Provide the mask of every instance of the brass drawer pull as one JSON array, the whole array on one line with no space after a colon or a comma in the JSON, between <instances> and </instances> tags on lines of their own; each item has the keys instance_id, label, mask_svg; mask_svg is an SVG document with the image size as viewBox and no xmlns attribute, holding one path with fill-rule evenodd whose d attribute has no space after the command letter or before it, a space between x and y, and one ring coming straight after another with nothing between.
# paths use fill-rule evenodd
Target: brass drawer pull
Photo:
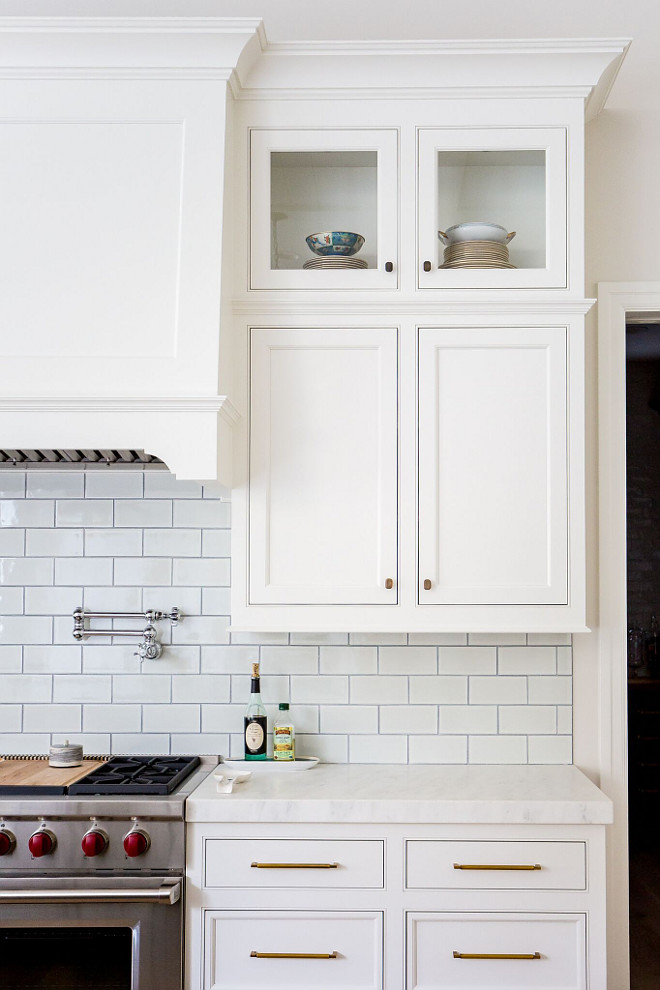
<instances>
[{"instance_id":1,"label":"brass drawer pull","mask_svg":"<svg viewBox=\"0 0 660 990\"><path fill-rule=\"evenodd\" d=\"M476 864L460 864L454 863L452 867L456 870L480 870L503 871L533 871L542 869L541 864L510 864L498 865Z\"/></svg>"},{"instance_id":2,"label":"brass drawer pull","mask_svg":"<svg viewBox=\"0 0 660 990\"><path fill-rule=\"evenodd\" d=\"M390 591L393 587L393 579L388 577L385 581L385 588Z\"/></svg>"},{"instance_id":3,"label":"brass drawer pull","mask_svg":"<svg viewBox=\"0 0 660 990\"><path fill-rule=\"evenodd\" d=\"M431 590L432 584L432 583L430 579L425 579L423 583L424 590L429 591L427 590Z\"/></svg>"},{"instance_id":4,"label":"brass drawer pull","mask_svg":"<svg viewBox=\"0 0 660 990\"><path fill-rule=\"evenodd\" d=\"M251 868L264 869L338 869L339 863L279 863L257 862L251 862Z\"/></svg>"},{"instance_id":5,"label":"brass drawer pull","mask_svg":"<svg viewBox=\"0 0 660 990\"><path fill-rule=\"evenodd\" d=\"M532 960L541 959L541 955L539 952L514 954L509 953L496 954L488 953L483 954L475 953L462 953L454 951L452 956L456 959L489 960Z\"/></svg>"},{"instance_id":6,"label":"brass drawer pull","mask_svg":"<svg viewBox=\"0 0 660 990\"><path fill-rule=\"evenodd\" d=\"M250 954L251 958L274 959L337 959L337 952L325 953L282 953L260 952L253 950Z\"/></svg>"}]
</instances>

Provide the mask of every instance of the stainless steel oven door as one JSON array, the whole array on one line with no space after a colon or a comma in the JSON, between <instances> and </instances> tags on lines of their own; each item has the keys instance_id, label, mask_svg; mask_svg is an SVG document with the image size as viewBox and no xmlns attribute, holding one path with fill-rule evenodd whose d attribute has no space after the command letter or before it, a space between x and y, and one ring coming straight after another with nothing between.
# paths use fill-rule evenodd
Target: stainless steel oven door
<instances>
[{"instance_id":1,"label":"stainless steel oven door","mask_svg":"<svg viewBox=\"0 0 660 990\"><path fill-rule=\"evenodd\" d=\"M0 986L5 990L24 990L35 987L47 987L54 990L182 990L182 925L183 877L92 877L37 877L0 879Z\"/></svg>"}]
</instances>

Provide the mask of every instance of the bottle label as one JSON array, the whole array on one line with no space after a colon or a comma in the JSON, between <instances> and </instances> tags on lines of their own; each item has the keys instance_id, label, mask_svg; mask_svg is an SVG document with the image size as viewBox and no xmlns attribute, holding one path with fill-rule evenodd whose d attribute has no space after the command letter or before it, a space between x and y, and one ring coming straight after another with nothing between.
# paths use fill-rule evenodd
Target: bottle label
<instances>
[{"instance_id":1,"label":"bottle label","mask_svg":"<svg viewBox=\"0 0 660 990\"><path fill-rule=\"evenodd\" d=\"M264 731L261 725L257 722L251 722L246 726L245 733L245 737L246 747L253 752L259 750L263 746L264 738Z\"/></svg>"},{"instance_id":2,"label":"bottle label","mask_svg":"<svg viewBox=\"0 0 660 990\"><path fill-rule=\"evenodd\" d=\"M276 760L294 760L293 726L275 726L274 731L273 758Z\"/></svg>"}]
</instances>

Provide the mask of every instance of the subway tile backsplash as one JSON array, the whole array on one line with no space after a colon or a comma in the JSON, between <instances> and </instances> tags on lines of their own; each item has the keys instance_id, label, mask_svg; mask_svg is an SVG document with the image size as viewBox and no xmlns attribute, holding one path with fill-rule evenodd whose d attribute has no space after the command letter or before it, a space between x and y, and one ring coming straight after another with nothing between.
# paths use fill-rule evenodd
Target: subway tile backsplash
<instances>
[{"instance_id":1,"label":"subway tile backsplash","mask_svg":"<svg viewBox=\"0 0 660 990\"><path fill-rule=\"evenodd\" d=\"M300 753L333 762L402 763L570 763L572 759L572 652L570 635L443 634L230 633L230 504L216 489L191 482L178 482L167 471L110 469L42 470L0 469L0 752L45 753L50 743L65 738L83 742L87 752L198 753L242 755L242 717L249 690L249 661L262 661L262 693L272 717L280 700L291 701ZM179 606L186 616L172 632L161 623L160 638L167 645L160 660L140 664L134 642L102 637L79 644L73 642L71 613L78 604L98 611L139 611Z\"/></svg>"}]
</instances>

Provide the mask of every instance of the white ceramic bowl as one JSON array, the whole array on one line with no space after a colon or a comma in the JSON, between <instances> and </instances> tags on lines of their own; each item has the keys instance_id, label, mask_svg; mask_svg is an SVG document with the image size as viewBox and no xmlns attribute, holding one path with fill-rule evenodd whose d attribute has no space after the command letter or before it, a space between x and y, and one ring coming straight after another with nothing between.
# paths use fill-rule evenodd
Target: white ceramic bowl
<instances>
[{"instance_id":1,"label":"white ceramic bowl","mask_svg":"<svg viewBox=\"0 0 660 990\"><path fill-rule=\"evenodd\" d=\"M508 243L515 235L515 231L510 233L501 225L485 222L464 222L450 227L445 231L438 231L438 237L445 243L449 245L459 242L478 240L493 241L503 244Z\"/></svg>"}]
</instances>

